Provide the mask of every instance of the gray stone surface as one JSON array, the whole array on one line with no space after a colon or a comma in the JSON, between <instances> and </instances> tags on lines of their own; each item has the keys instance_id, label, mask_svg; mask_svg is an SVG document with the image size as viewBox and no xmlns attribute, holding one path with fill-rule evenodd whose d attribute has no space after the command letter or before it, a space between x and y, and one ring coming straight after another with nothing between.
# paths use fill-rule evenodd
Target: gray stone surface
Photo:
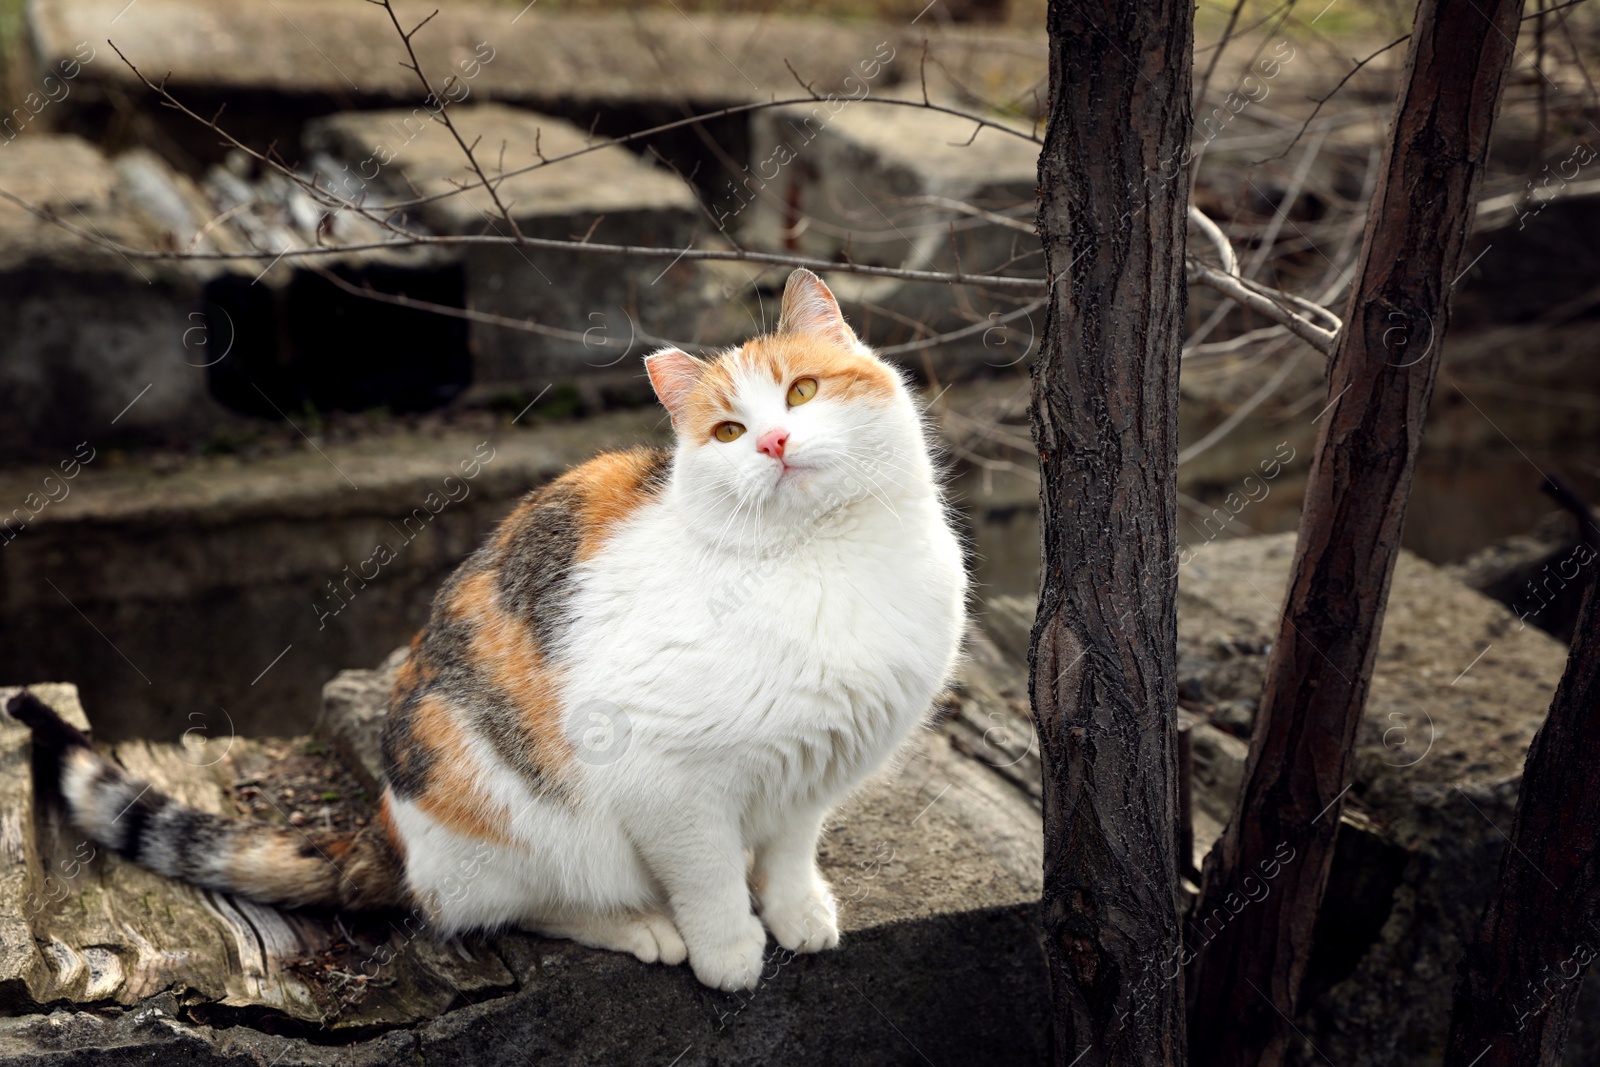
<instances>
[{"instance_id":1,"label":"gray stone surface","mask_svg":"<svg viewBox=\"0 0 1600 1067\"><path fill-rule=\"evenodd\" d=\"M556 328L567 335L532 334L474 320L471 326L477 392L542 385L554 375L568 377L633 369L633 362L653 346L644 334L687 341L730 342L741 323L729 319L698 264L530 248L468 247L458 252L466 270L466 304L484 313ZM452 108L451 118L469 145L476 142L480 164L491 177L534 165L537 169L497 181L496 192L524 236L670 249L686 249L705 224L692 190L678 177L618 146L600 148L545 167L541 161L585 150L592 142L585 132L560 119L493 103ZM454 191L477 181L461 148L442 123L421 110L340 113L309 125L304 140L358 174L378 173L365 192L370 201L450 194L415 208L417 218L433 233L512 236L512 229L481 185L463 193Z\"/></svg>"},{"instance_id":2,"label":"gray stone surface","mask_svg":"<svg viewBox=\"0 0 1600 1067\"><path fill-rule=\"evenodd\" d=\"M0 305L0 337L4 337L5 357L0 363L0 392L6 397L8 417L0 423L0 450L12 455L46 454L87 441L98 445L113 437L172 436L204 430L225 416L206 391L205 372L188 344L200 304L198 283L188 272L152 262L136 262L96 245L7 201L0 201L0 285L7 297ZM0 147L0 188L87 233L134 247L152 247L164 231L126 194L117 172L97 150L80 138L27 132Z\"/></svg>"}]
</instances>

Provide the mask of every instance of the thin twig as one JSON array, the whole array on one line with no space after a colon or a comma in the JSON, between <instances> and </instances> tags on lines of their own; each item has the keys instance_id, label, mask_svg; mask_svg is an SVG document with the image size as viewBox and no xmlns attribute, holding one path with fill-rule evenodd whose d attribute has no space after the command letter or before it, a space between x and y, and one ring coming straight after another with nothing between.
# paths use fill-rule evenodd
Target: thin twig
<instances>
[{"instance_id":1,"label":"thin twig","mask_svg":"<svg viewBox=\"0 0 1600 1067\"><path fill-rule=\"evenodd\" d=\"M1254 162L1252 167L1284 157L1292 149L1323 107L1354 75L1379 56L1410 39L1411 34L1407 34L1380 48L1355 64L1327 94L1315 100L1316 106L1290 142L1279 154Z\"/></svg>"},{"instance_id":2,"label":"thin twig","mask_svg":"<svg viewBox=\"0 0 1600 1067\"><path fill-rule=\"evenodd\" d=\"M1525 21L1558 12L1585 2L1587 0L1566 0L1566 2L1558 4L1554 6L1530 13L1524 15L1520 21Z\"/></svg>"},{"instance_id":3,"label":"thin twig","mask_svg":"<svg viewBox=\"0 0 1600 1067\"><path fill-rule=\"evenodd\" d=\"M974 206L965 202L937 195L923 195L905 199L905 203L926 205L939 207L975 218L1031 236L1037 236L1037 232L1034 224Z\"/></svg>"},{"instance_id":4,"label":"thin twig","mask_svg":"<svg viewBox=\"0 0 1600 1067\"><path fill-rule=\"evenodd\" d=\"M813 83L805 82L786 57L783 61L785 66L789 71L801 88L805 90L813 100L820 100L824 99L813 89Z\"/></svg>"},{"instance_id":5,"label":"thin twig","mask_svg":"<svg viewBox=\"0 0 1600 1067\"><path fill-rule=\"evenodd\" d=\"M367 0L386 11L407 52L410 62L402 65L413 71L428 95L424 102L429 98L437 101L439 106L436 117L451 134L466 157L470 167L477 175L501 216L519 241L523 235L509 209L500 199L496 183L491 183L477 160L473 147L467 144L448 114L449 101L433 89L429 80L420 67L420 62L412 45L412 38L438 13L437 9L408 33L404 31L390 0ZM454 80L453 75L444 87L447 92ZM506 179L502 174L501 183Z\"/></svg>"},{"instance_id":6,"label":"thin twig","mask_svg":"<svg viewBox=\"0 0 1600 1067\"><path fill-rule=\"evenodd\" d=\"M536 130L536 154L541 158L539 162L500 173L497 182L502 184L506 180L589 153L628 144L688 126L697 126L713 120L770 109L815 103L810 97L792 97L742 104L687 117L601 141L592 141L583 147L554 157L544 157L540 148L540 133ZM164 105L176 110L224 138L228 145L279 171L324 203L365 216L381 226L385 220L363 205L339 196L324 188L311 185L291 168L253 149L185 105L161 84L154 83L112 43L112 47L141 83L161 97ZM852 99L852 103L917 108L968 120L1035 144L1043 144L1040 137L961 109L935 104L867 95ZM444 192L427 195L418 194L409 200L393 202L384 206L385 212L393 214L452 197L479 187L479 183L468 181Z\"/></svg>"},{"instance_id":7,"label":"thin twig","mask_svg":"<svg viewBox=\"0 0 1600 1067\"><path fill-rule=\"evenodd\" d=\"M1201 439L1179 453L1178 462L1180 466L1195 458L1224 438L1262 403L1278 390L1305 356L1305 349L1297 349L1292 355L1285 359L1274 374L1253 395L1240 405L1220 424Z\"/></svg>"},{"instance_id":8,"label":"thin twig","mask_svg":"<svg viewBox=\"0 0 1600 1067\"><path fill-rule=\"evenodd\" d=\"M312 264L309 269L351 295L372 301L547 337L602 347L623 344L608 338L599 342L591 340L588 333L542 325L527 319L517 319L469 308L462 308L379 291L368 285L358 285L325 268ZM879 355L896 355L934 347L1000 327L1038 311L1045 304L1042 298L1007 313L964 327L912 341L875 349ZM708 354L720 348L657 336L638 330L635 340L646 345L668 344L694 354Z\"/></svg>"},{"instance_id":9,"label":"thin twig","mask_svg":"<svg viewBox=\"0 0 1600 1067\"><path fill-rule=\"evenodd\" d=\"M1212 77L1223 53L1231 39L1234 28L1247 0L1238 0L1232 10L1221 38L1215 48L1200 82L1199 88L1195 96L1195 101L1204 101Z\"/></svg>"}]
</instances>

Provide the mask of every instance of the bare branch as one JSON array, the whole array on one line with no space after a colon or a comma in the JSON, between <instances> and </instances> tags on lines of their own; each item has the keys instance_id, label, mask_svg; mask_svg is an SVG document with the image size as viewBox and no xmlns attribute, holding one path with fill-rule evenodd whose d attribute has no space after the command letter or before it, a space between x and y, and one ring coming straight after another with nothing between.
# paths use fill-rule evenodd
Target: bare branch
<instances>
[{"instance_id":1,"label":"bare branch","mask_svg":"<svg viewBox=\"0 0 1600 1067\"><path fill-rule=\"evenodd\" d=\"M411 199L384 204L381 211L350 200L309 182L273 154L264 154L248 146L216 124L187 107L162 84L154 83L112 43L112 47L141 83L161 97L163 106L176 110L221 136L225 142L306 189L318 202L362 215L382 227L400 233L385 220L393 214L448 198L489 184L486 179L459 183L448 191L426 195L417 192ZM635 142L688 126L697 126L711 120L767 109L815 103L812 97L795 97L738 105L680 119L609 139L594 141L591 127L589 145L554 157L544 157L537 130L535 150L540 162L500 173L494 184L592 152ZM918 108L972 121L982 128L990 128L1036 144L1041 142L1037 136L961 109L923 102L867 96L852 102L860 104Z\"/></svg>"},{"instance_id":2,"label":"bare branch","mask_svg":"<svg viewBox=\"0 0 1600 1067\"><path fill-rule=\"evenodd\" d=\"M1227 340L1215 342L1206 342L1187 347L1182 351L1186 360L1195 356L1207 356L1231 353L1250 346L1258 342L1284 336L1286 332L1284 327L1275 325L1251 330Z\"/></svg>"},{"instance_id":3,"label":"bare branch","mask_svg":"<svg viewBox=\"0 0 1600 1067\"><path fill-rule=\"evenodd\" d=\"M1237 259L1231 243L1217 224L1191 203L1188 209L1188 217L1213 243L1217 249L1222 262L1222 270L1229 275L1238 275Z\"/></svg>"},{"instance_id":4,"label":"bare branch","mask_svg":"<svg viewBox=\"0 0 1600 1067\"><path fill-rule=\"evenodd\" d=\"M185 105L166 88L166 78L159 84L154 83L127 58L113 42L107 42L142 83L161 98L162 106L175 110L219 135L224 143L279 174L305 191L318 206L350 211L397 235L406 236L409 232L390 223L387 219L398 209L390 206L379 213L308 180L281 160L276 151L276 141L270 144L265 152L258 151L241 141L216 123L215 118L209 121ZM219 107L217 116L221 115L223 109Z\"/></svg>"},{"instance_id":5,"label":"bare branch","mask_svg":"<svg viewBox=\"0 0 1600 1067\"><path fill-rule=\"evenodd\" d=\"M1225 420L1197 442L1180 451L1177 463L1182 466L1206 451L1229 434L1264 402L1277 392L1303 359L1306 351L1302 347L1286 358L1272 376L1248 399L1236 407Z\"/></svg>"},{"instance_id":6,"label":"bare branch","mask_svg":"<svg viewBox=\"0 0 1600 1067\"><path fill-rule=\"evenodd\" d=\"M949 332L918 340L875 349L881 355L891 355L931 348L958 339L988 332L1021 318L1026 318L1044 306L1047 297L1035 301L1002 315Z\"/></svg>"},{"instance_id":7,"label":"bare branch","mask_svg":"<svg viewBox=\"0 0 1600 1067\"><path fill-rule=\"evenodd\" d=\"M515 319L495 314L415 299L401 294L389 294L374 289L369 285L357 285L328 269L316 264L309 264L308 268L330 283L352 295L377 302L469 321L474 321L562 340L589 343L584 333L541 325L529 319ZM606 339L597 343L603 345L616 343Z\"/></svg>"},{"instance_id":8,"label":"bare branch","mask_svg":"<svg viewBox=\"0 0 1600 1067\"><path fill-rule=\"evenodd\" d=\"M377 302L561 340L579 342L592 347L615 347L623 343L608 338L598 341L592 340L588 333L542 325L529 319L517 319L468 308L462 308L379 291L368 285L357 285L327 269L311 264L308 268L350 295ZM1046 299L1041 298L1010 312L951 331L875 349L879 355L895 355L923 350L999 328L1019 319L1026 318L1043 307ZM636 340L646 345L668 344L694 354L710 354L720 347L656 336L637 328Z\"/></svg>"},{"instance_id":9,"label":"bare branch","mask_svg":"<svg viewBox=\"0 0 1600 1067\"><path fill-rule=\"evenodd\" d=\"M448 114L449 100L435 92L427 77L421 69L419 60L412 46L411 39L437 12L430 15L408 34L403 30L390 0L368 0L386 10L396 31L400 34L410 60L410 65L423 87L428 97L438 102L436 118L450 133L462 150L469 164L514 236L520 239L522 235L520 228L506 205L501 201L495 183L491 183L482 169L474 153L474 148L466 143ZM447 91L451 83L444 85ZM505 181L504 174L499 181Z\"/></svg>"},{"instance_id":10,"label":"bare branch","mask_svg":"<svg viewBox=\"0 0 1600 1067\"><path fill-rule=\"evenodd\" d=\"M935 195L923 195L906 199L905 203L924 204L943 208L986 221L999 226L1032 236L1037 236L1036 227L1031 223L980 208L962 201Z\"/></svg>"},{"instance_id":11,"label":"bare branch","mask_svg":"<svg viewBox=\"0 0 1600 1067\"><path fill-rule=\"evenodd\" d=\"M1214 50L1199 84L1199 88L1195 95L1196 101L1204 101L1211 80L1222 55L1233 36L1233 32L1246 0L1238 0L1231 12L1223 33Z\"/></svg>"},{"instance_id":12,"label":"bare branch","mask_svg":"<svg viewBox=\"0 0 1600 1067\"><path fill-rule=\"evenodd\" d=\"M1224 273L1190 256L1187 264L1189 282L1205 285L1228 297L1241 305L1262 314L1283 326L1324 354L1331 354L1338 330L1324 329L1286 307L1278 301L1287 300L1308 309L1316 306L1309 301L1273 290L1261 291L1266 287L1259 287L1234 275ZM1322 316L1337 322L1337 318L1324 309L1318 308Z\"/></svg>"}]
</instances>

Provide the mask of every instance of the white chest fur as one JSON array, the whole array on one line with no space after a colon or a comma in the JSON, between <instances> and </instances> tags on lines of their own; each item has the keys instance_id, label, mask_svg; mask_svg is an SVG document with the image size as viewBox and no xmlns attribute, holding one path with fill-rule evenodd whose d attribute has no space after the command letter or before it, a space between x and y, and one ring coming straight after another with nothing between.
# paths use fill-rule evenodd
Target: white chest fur
<instances>
[{"instance_id":1,"label":"white chest fur","mask_svg":"<svg viewBox=\"0 0 1600 1067\"><path fill-rule=\"evenodd\" d=\"M630 748L627 774L703 774L732 800L759 796L776 801L834 800L879 764L919 722L951 669L959 642L965 582L958 545L932 495L898 502L892 512L870 498L816 533L766 554L717 552L685 533L669 502L657 503L621 529L605 550L577 573L572 626L561 650L568 713L606 707L626 717Z\"/></svg>"}]
</instances>

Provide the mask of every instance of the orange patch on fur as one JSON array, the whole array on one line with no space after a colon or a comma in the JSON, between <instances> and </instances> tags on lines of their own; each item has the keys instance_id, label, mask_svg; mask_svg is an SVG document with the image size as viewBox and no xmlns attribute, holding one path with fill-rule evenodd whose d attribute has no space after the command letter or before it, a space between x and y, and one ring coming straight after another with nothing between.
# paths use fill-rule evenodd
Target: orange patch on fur
<instances>
[{"instance_id":1,"label":"orange patch on fur","mask_svg":"<svg viewBox=\"0 0 1600 1067\"><path fill-rule=\"evenodd\" d=\"M525 749L527 762L542 775L557 778L568 764L571 753L562 729L562 711L556 674L545 663L536 637L529 626L495 605L475 618L476 628L471 647L473 656L495 685L509 696L519 710L513 732L517 742Z\"/></svg>"},{"instance_id":2,"label":"orange patch on fur","mask_svg":"<svg viewBox=\"0 0 1600 1067\"><path fill-rule=\"evenodd\" d=\"M412 733L416 742L433 751L437 756L430 768L425 790L413 800L416 805L442 825L465 836L502 843L507 841L499 827L509 822L509 814L502 805L496 804L478 784L466 759L469 738L449 706L436 696L428 695L419 701L413 713Z\"/></svg>"},{"instance_id":3,"label":"orange patch on fur","mask_svg":"<svg viewBox=\"0 0 1600 1067\"><path fill-rule=\"evenodd\" d=\"M423 644L423 634L419 631L410 643L408 655L400 667L391 690L390 706L391 710L403 703L409 695L420 687L431 684L437 676L437 670L424 665L424 657L420 654Z\"/></svg>"},{"instance_id":4,"label":"orange patch on fur","mask_svg":"<svg viewBox=\"0 0 1600 1067\"><path fill-rule=\"evenodd\" d=\"M406 849L404 840L393 818L391 807L391 792L386 789L381 799L376 818L377 825L395 853L403 865L406 857Z\"/></svg>"},{"instance_id":5,"label":"orange patch on fur","mask_svg":"<svg viewBox=\"0 0 1600 1067\"><path fill-rule=\"evenodd\" d=\"M576 491L581 531L578 559L590 559L602 546L607 535L615 525L630 516L651 499L651 475L660 468L661 456L652 449L637 448L625 451L604 453L565 474L557 483Z\"/></svg>"},{"instance_id":6,"label":"orange patch on fur","mask_svg":"<svg viewBox=\"0 0 1600 1067\"><path fill-rule=\"evenodd\" d=\"M778 334L754 339L740 349L722 356L709 366L688 403L681 431L691 439L709 440L716 425L730 417L738 378L750 374L767 377L781 386L803 377L817 378L820 387L814 401L836 399L883 405L892 401L896 393L894 372L879 359L808 335Z\"/></svg>"},{"instance_id":7,"label":"orange patch on fur","mask_svg":"<svg viewBox=\"0 0 1600 1067\"><path fill-rule=\"evenodd\" d=\"M452 615L471 620L476 620L498 612L498 596L496 588L496 572L491 570L481 570L465 578L457 587L447 607Z\"/></svg>"}]
</instances>

